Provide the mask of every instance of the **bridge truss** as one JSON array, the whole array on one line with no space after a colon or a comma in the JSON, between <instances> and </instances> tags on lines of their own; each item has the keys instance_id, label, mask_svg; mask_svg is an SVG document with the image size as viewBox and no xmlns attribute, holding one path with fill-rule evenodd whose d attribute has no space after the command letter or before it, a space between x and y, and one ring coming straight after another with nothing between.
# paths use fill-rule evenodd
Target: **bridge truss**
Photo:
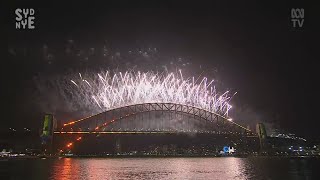
<instances>
[{"instance_id":1,"label":"bridge truss","mask_svg":"<svg viewBox=\"0 0 320 180\"><path fill-rule=\"evenodd\" d=\"M255 133L244 127L234 122L230 121L226 118L216 113L210 112L200 108L186 105L171 103L146 103L142 104L136 104L110 110L91 116L64 124L62 128L54 132L56 134L97 134L120 133L128 134L129 133L203 133L222 134L251 136L255 136Z\"/></svg>"}]
</instances>

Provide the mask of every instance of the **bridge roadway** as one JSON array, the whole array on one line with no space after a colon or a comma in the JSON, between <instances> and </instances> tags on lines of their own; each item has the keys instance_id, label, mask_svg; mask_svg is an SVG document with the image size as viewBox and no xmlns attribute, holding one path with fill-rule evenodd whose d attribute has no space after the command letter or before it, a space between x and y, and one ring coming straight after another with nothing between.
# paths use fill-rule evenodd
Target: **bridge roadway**
<instances>
[{"instance_id":1,"label":"bridge roadway","mask_svg":"<svg viewBox=\"0 0 320 180\"><path fill-rule=\"evenodd\" d=\"M192 131L54 131L54 134L94 134L207 134L226 135L239 135L243 136L243 134L233 133L219 133L208 131L196 131L198 132ZM244 136L248 137L258 137L254 134L249 133Z\"/></svg>"}]
</instances>

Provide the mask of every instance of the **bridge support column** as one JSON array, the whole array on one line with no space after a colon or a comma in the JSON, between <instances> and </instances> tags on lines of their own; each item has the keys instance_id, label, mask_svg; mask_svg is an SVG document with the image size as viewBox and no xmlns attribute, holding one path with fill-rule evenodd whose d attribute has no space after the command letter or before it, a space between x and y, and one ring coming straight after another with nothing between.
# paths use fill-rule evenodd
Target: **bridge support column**
<instances>
[{"instance_id":1,"label":"bridge support column","mask_svg":"<svg viewBox=\"0 0 320 180\"><path fill-rule=\"evenodd\" d=\"M120 137L116 137L115 148L115 152L118 156L121 152L121 142Z\"/></svg>"}]
</instances>

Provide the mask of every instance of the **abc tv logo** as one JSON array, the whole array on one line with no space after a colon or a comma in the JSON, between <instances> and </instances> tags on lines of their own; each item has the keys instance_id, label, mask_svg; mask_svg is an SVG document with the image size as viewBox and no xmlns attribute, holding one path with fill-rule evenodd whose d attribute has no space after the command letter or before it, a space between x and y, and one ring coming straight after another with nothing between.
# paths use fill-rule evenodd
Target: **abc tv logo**
<instances>
[{"instance_id":1,"label":"abc tv logo","mask_svg":"<svg viewBox=\"0 0 320 180\"><path fill-rule=\"evenodd\" d=\"M302 28L304 23L304 20L305 12L303 8L292 8L291 11L291 20L293 28Z\"/></svg>"}]
</instances>

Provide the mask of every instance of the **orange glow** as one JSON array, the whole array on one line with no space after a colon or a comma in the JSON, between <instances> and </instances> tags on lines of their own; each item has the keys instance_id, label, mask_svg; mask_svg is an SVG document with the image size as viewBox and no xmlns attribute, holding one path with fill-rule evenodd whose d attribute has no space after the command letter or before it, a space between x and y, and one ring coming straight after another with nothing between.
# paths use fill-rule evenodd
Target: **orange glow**
<instances>
[{"instance_id":1,"label":"orange glow","mask_svg":"<svg viewBox=\"0 0 320 180\"><path fill-rule=\"evenodd\" d=\"M68 143L67 146L68 148L72 146L74 144L72 143Z\"/></svg>"},{"instance_id":2,"label":"orange glow","mask_svg":"<svg viewBox=\"0 0 320 180\"><path fill-rule=\"evenodd\" d=\"M69 123L66 123L62 126L65 126L75 124L75 121L73 121Z\"/></svg>"},{"instance_id":3,"label":"orange glow","mask_svg":"<svg viewBox=\"0 0 320 180\"><path fill-rule=\"evenodd\" d=\"M98 125L95 129L96 130L100 129L99 128Z\"/></svg>"}]
</instances>

